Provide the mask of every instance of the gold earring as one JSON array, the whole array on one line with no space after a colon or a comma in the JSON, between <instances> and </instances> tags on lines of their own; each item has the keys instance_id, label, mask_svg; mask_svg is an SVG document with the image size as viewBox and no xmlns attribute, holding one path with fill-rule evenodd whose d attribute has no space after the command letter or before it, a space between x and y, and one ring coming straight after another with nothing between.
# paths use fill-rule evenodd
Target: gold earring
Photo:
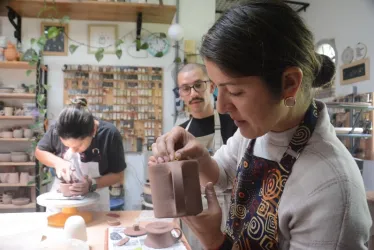
<instances>
[{"instance_id":1,"label":"gold earring","mask_svg":"<svg viewBox=\"0 0 374 250\"><path fill-rule=\"evenodd\" d=\"M295 106L296 102L296 101L295 97L288 97L284 99L284 105L289 108L291 108Z\"/></svg>"}]
</instances>

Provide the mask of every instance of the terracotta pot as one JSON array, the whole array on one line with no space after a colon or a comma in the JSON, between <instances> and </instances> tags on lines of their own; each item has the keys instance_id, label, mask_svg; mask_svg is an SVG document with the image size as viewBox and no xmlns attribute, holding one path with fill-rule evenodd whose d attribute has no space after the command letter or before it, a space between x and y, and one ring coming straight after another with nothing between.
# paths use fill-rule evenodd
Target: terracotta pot
<instances>
[{"instance_id":1,"label":"terracotta pot","mask_svg":"<svg viewBox=\"0 0 374 250\"><path fill-rule=\"evenodd\" d=\"M64 195L62 196L69 197L74 196L71 193L69 188L73 185L69 183L60 183L60 192Z\"/></svg>"},{"instance_id":2,"label":"terracotta pot","mask_svg":"<svg viewBox=\"0 0 374 250\"><path fill-rule=\"evenodd\" d=\"M198 167L198 162L194 160L190 160L186 161L175 161L156 165L148 168L154 212L156 218L168 218L197 215L203 211L203 210L199 177Z\"/></svg>"},{"instance_id":3,"label":"terracotta pot","mask_svg":"<svg viewBox=\"0 0 374 250\"><path fill-rule=\"evenodd\" d=\"M7 48L5 50L4 54L7 61L17 61L19 58L19 54L16 49L15 45L10 42L8 42Z\"/></svg>"},{"instance_id":4,"label":"terracotta pot","mask_svg":"<svg viewBox=\"0 0 374 250\"><path fill-rule=\"evenodd\" d=\"M178 228L174 228L174 225L171 223L159 221L148 224L145 228L146 232L147 232L147 236L144 242L145 246L152 248L157 249L167 248L170 247L176 243L181 239L182 235L182 231ZM172 230L178 231L178 237L174 237L172 233Z\"/></svg>"}]
</instances>

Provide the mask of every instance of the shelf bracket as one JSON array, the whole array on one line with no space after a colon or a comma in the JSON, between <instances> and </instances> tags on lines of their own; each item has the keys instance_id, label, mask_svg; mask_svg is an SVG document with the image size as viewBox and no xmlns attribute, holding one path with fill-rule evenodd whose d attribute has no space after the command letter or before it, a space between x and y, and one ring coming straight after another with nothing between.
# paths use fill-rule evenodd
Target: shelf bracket
<instances>
[{"instance_id":1,"label":"shelf bracket","mask_svg":"<svg viewBox=\"0 0 374 250\"><path fill-rule=\"evenodd\" d=\"M22 21L22 19L20 15L10 7L8 6L5 7L8 9L8 18L10 22L13 26L15 28L14 35L14 36L20 44L22 42L21 39Z\"/></svg>"},{"instance_id":2,"label":"shelf bracket","mask_svg":"<svg viewBox=\"0 0 374 250\"><path fill-rule=\"evenodd\" d=\"M137 13L137 22L136 26L137 24L136 31L136 39L137 41L141 41L141 37L142 23L142 12L138 12L140 13ZM138 51L140 50L140 46L136 46L136 50Z\"/></svg>"}]
</instances>

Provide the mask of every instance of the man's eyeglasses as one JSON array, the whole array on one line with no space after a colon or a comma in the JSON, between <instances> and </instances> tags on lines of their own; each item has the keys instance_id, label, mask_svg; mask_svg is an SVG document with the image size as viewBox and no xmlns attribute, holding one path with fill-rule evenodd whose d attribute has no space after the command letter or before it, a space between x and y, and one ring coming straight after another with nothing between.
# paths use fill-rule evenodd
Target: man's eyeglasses
<instances>
[{"instance_id":1,"label":"man's eyeglasses","mask_svg":"<svg viewBox=\"0 0 374 250\"><path fill-rule=\"evenodd\" d=\"M196 81L192 86L188 85L183 85L180 87L178 89L180 96L185 96L190 95L192 87L196 92L202 93L200 92L204 92L207 88L207 85L210 80L206 80L204 81Z\"/></svg>"}]
</instances>

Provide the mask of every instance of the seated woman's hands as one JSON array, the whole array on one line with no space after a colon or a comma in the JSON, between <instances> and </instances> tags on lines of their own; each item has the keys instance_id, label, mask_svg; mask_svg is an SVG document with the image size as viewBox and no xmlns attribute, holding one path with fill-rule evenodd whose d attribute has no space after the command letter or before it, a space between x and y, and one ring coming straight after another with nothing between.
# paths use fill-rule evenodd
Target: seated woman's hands
<instances>
[{"instance_id":1,"label":"seated woman's hands","mask_svg":"<svg viewBox=\"0 0 374 250\"><path fill-rule=\"evenodd\" d=\"M198 159L204 156L210 156L208 150L202 145L198 142L194 136L181 127L174 127L171 131L157 138L156 142L152 145L152 149L153 155L149 159L148 165L151 166L156 164L161 163L172 161L176 159L180 160L193 159Z\"/></svg>"},{"instance_id":2,"label":"seated woman's hands","mask_svg":"<svg viewBox=\"0 0 374 250\"><path fill-rule=\"evenodd\" d=\"M205 249L217 249L221 246L224 241L225 237L221 231L222 211L217 198L214 188L213 184L211 182L206 185L205 191L205 195L207 200L208 205L208 209L196 216L190 216L181 218L188 226L193 232L203 245Z\"/></svg>"},{"instance_id":3,"label":"seated woman's hands","mask_svg":"<svg viewBox=\"0 0 374 250\"><path fill-rule=\"evenodd\" d=\"M88 193L92 182L90 178L87 176L86 175L83 179L78 182L73 183L71 187L70 186L70 191L72 195L76 196L80 195L84 195Z\"/></svg>"}]
</instances>

